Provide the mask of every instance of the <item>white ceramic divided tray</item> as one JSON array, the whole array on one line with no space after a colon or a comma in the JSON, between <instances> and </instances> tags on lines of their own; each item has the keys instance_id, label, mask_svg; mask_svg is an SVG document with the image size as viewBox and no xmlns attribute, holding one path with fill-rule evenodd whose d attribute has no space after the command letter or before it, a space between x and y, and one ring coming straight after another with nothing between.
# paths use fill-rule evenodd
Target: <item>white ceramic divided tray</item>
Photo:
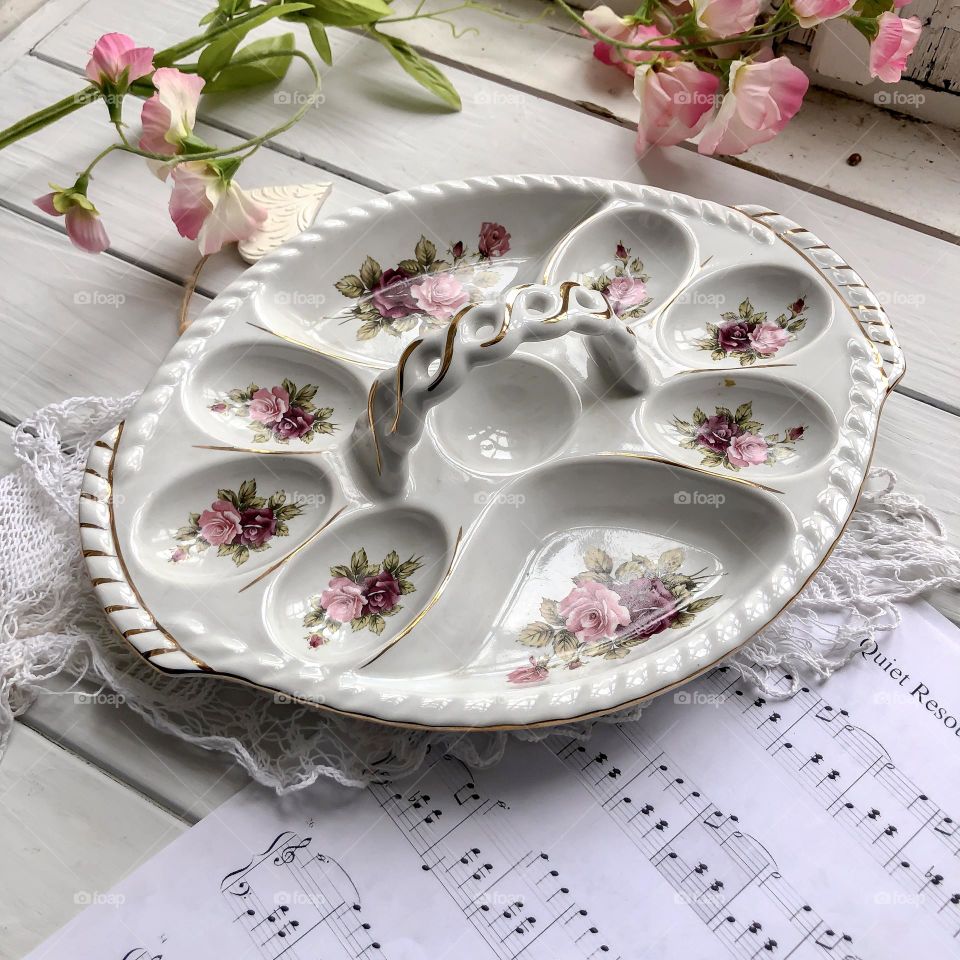
<instances>
[{"instance_id":1,"label":"white ceramic divided tray","mask_svg":"<svg viewBox=\"0 0 960 960\"><path fill-rule=\"evenodd\" d=\"M352 715L403 725L456 728L529 726L597 715L655 696L701 672L740 646L781 611L815 573L842 532L867 472L884 397L903 373L903 357L879 303L854 270L811 233L763 207L731 208L632 184L575 178L523 176L443 183L377 199L312 228L246 272L210 305L176 344L124 424L95 444L79 501L84 553L99 599L117 629L156 669L227 677Z\"/></svg>"}]
</instances>

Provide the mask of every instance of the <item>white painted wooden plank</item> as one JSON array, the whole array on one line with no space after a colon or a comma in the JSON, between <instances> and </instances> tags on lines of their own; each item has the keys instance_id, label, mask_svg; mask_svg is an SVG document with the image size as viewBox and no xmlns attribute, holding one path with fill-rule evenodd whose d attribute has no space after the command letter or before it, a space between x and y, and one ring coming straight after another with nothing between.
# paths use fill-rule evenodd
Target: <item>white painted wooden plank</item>
<instances>
[{"instance_id":1,"label":"white painted wooden plank","mask_svg":"<svg viewBox=\"0 0 960 960\"><path fill-rule=\"evenodd\" d=\"M22 718L22 722L124 782L190 823L202 818L250 782L246 774L223 752L204 750L157 730L125 704L87 681L72 689L68 680L57 678L49 687L57 693L41 696Z\"/></svg>"},{"instance_id":2,"label":"white painted wooden plank","mask_svg":"<svg viewBox=\"0 0 960 960\"><path fill-rule=\"evenodd\" d=\"M15 458L10 445L13 429L9 424L0 422L0 477L19 467L20 461Z\"/></svg>"},{"instance_id":3,"label":"white painted wooden plank","mask_svg":"<svg viewBox=\"0 0 960 960\"><path fill-rule=\"evenodd\" d=\"M196 244L179 236L166 210L171 186L154 177L139 158L113 153L97 167L90 194L104 218L111 241L111 250L164 274L182 279L191 275L199 257ZM46 223L54 223L32 205L32 199L48 190L47 183L69 184L92 157L116 138L98 103L70 115L57 124L0 152L0 198ZM79 79L68 71L32 57L26 57L0 75L0 128L77 90ZM273 151L259 151L245 164L239 181L245 186L306 182L331 182L334 188L320 215L332 215L376 195L374 191L302 161ZM246 265L231 247L207 262L201 278L200 287L217 293ZM200 125L196 134L222 146L237 142L238 138ZM130 109L130 124L137 132L137 110Z\"/></svg>"},{"instance_id":4,"label":"white painted wooden plank","mask_svg":"<svg viewBox=\"0 0 960 960\"><path fill-rule=\"evenodd\" d=\"M280 139L291 149L391 187L406 187L429 181L475 175L534 172L601 176L654 184L727 203L757 202L782 212L822 236L861 271L889 306L891 316L910 361L904 386L960 407L960 380L956 377L952 357L960 353L960 327L953 323L955 296L950 278L960 273L960 248L756 174L682 150L656 152L638 166L632 151L632 136L626 129L461 71L449 71L464 98L465 110L457 115L436 107L400 76L390 56L368 40L340 32L335 41L335 68L325 74L325 104ZM261 131L277 120L273 93L225 98L206 109L212 121L246 133ZM180 1L138 12L142 34L168 40L178 27L186 28L187 12ZM60 29L42 44L43 51L78 65L81 54L75 35ZM85 23L107 23L108 12L123 30L130 12L109 10L105 0L92 0L84 9ZM282 89L296 90L305 80L295 64Z\"/></svg>"},{"instance_id":5,"label":"white painted wooden plank","mask_svg":"<svg viewBox=\"0 0 960 960\"><path fill-rule=\"evenodd\" d=\"M0 411L20 420L40 405L77 395L120 395L144 387L176 338L176 318L183 290L179 286L107 255L95 257L73 249L59 233L7 211L0 209L0 274L5 279L0 290L0 325L4 332L4 348L0 353Z\"/></svg>"},{"instance_id":6,"label":"white painted wooden plank","mask_svg":"<svg viewBox=\"0 0 960 960\"><path fill-rule=\"evenodd\" d=\"M0 960L17 960L62 926L92 898L104 895L117 882L186 829L186 825L166 812L34 732L17 723L0 770L0 851Z\"/></svg>"}]
</instances>

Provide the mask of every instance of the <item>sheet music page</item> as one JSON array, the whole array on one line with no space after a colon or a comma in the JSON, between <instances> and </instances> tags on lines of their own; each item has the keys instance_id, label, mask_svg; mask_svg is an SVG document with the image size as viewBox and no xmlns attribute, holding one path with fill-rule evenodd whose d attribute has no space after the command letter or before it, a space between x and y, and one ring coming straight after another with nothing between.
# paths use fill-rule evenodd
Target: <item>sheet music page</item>
<instances>
[{"instance_id":1,"label":"sheet music page","mask_svg":"<svg viewBox=\"0 0 960 960\"><path fill-rule=\"evenodd\" d=\"M437 756L408 781L356 791L325 783L282 799L254 785L204 819L29 956L119 960L209 960L215 958L502 960L585 960L649 958L789 958L793 960L960 956L960 762L960 633L924 603L905 608L903 625L829 680L786 701L763 702L725 668L653 703L638 724L598 725L587 743L556 735L543 743L512 743L501 765L476 772L454 758Z\"/></svg>"}]
</instances>

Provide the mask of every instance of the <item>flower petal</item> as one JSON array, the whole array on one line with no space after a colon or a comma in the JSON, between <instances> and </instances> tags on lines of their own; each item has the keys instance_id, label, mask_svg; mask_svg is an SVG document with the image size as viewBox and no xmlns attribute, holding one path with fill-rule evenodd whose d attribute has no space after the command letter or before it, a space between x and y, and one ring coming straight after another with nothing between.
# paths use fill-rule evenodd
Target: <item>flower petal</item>
<instances>
[{"instance_id":1,"label":"flower petal","mask_svg":"<svg viewBox=\"0 0 960 960\"><path fill-rule=\"evenodd\" d=\"M68 236L74 245L90 253L99 253L107 249L109 245L109 239L99 215L94 211L87 210L82 207L76 206L70 209L66 215L65 223Z\"/></svg>"},{"instance_id":2,"label":"flower petal","mask_svg":"<svg viewBox=\"0 0 960 960\"><path fill-rule=\"evenodd\" d=\"M204 223L198 238L201 253L205 256L218 252L224 244L247 239L255 233L267 217L267 210L256 203L241 189L235 183L230 182Z\"/></svg>"}]
</instances>

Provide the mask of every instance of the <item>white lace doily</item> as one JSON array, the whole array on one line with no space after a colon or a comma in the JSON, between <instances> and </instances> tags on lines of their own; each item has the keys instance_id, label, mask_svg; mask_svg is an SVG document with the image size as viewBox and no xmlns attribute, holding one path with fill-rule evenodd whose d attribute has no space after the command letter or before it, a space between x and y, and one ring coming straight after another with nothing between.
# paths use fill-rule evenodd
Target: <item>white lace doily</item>
<instances>
[{"instance_id":1,"label":"white lace doily","mask_svg":"<svg viewBox=\"0 0 960 960\"><path fill-rule=\"evenodd\" d=\"M207 749L227 752L255 779L281 793L306 786L323 775L354 786L414 771L430 749L443 749L478 767L499 761L507 741L507 733L448 734L405 731L330 715L302 705L279 703L263 692L206 678L170 677L150 668L113 632L95 599L82 562L76 514L82 473L90 445L129 410L136 396L121 399L77 398L43 408L14 431L13 446L23 466L0 480L0 753L5 747L15 717L26 710L57 674L91 677L124 696L126 703L159 729ZM804 679L824 678L851 659L862 637L894 628L900 620L894 605L940 585L960 583L960 554L945 542L938 520L914 499L894 492L894 478L888 471L874 470L870 483L883 489L863 494L850 524L826 565L786 612L729 661L769 697L785 695L764 686L768 670L783 666L799 686ZM830 627L820 618L840 610L848 615L843 628ZM607 718L617 723L638 718L640 708ZM589 737L589 724L572 724L564 732ZM530 740L548 736L549 729L513 734Z\"/></svg>"}]
</instances>

